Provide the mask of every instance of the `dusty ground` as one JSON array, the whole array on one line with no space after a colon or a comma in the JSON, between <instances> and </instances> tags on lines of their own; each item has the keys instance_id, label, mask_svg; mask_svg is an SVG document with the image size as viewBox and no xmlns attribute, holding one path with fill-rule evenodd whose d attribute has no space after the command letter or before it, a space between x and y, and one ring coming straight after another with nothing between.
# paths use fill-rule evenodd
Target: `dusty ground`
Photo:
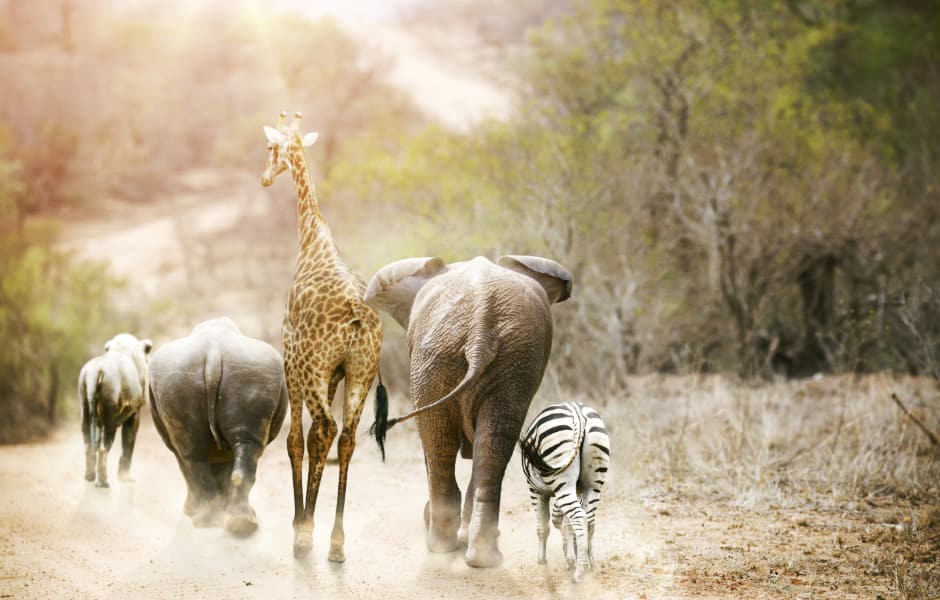
<instances>
[{"instance_id":1,"label":"dusty ground","mask_svg":"<svg viewBox=\"0 0 940 600\"><path fill-rule=\"evenodd\" d=\"M416 433L407 427L391 432L388 463L382 464L371 440L362 438L351 469L345 565L326 561L335 495L335 467L328 468L317 515L313 554L300 561L292 557L290 520L292 507L288 461L282 435L263 456L252 500L261 522L259 531L248 539L234 539L218 529L195 529L181 512L185 487L174 461L159 439L148 416L142 425L133 467L134 483L116 481L117 446L111 457L112 488L100 491L82 479L83 456L77 423L45 443L0 447L0 598L103 598L135 596L162 598L382 597L387 598L558 598L581 597L624 598L869 598L894 596L892 574L876 558L907 548L903 530L911 521L900 507L866 505L853 512L773 511L743 512L715 502L689 503L644 495L615 469L600 507L594 548L598 567L591 580L579 586L569 583L557 531L549 538L549 565L537 565L534 518L515 456L505 479L500 543L506 562L498 569L478 570L465 566L461 554L431 555L423 544L421 512L426 495L422 462ZM465 482L468 463L460 461Z\"/></svg>"}]
</instances>

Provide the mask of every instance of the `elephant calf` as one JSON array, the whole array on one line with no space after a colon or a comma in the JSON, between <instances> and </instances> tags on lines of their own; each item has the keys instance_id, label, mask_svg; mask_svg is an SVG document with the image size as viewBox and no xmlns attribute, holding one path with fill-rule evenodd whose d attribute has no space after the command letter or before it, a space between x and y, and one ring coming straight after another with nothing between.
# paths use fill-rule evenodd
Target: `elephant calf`
<instances>
[{"instance_id":1,"label":"elephant calf","mask_svg":"<svg viewBox=\"0 0 940 600\"><path fill-rule=\"evenodd\" d=\"M113 338L105 344L105 353L88 361L80 371L78 389L82 412L81 424L86 454L85 480L95 482L96 487L109 487L107 476L107 455L113 443L117 427L122 427L122 454L119 465L119 479L127 479L139 425L140 408L147 402L147 358L152 346L151 340L139 340L133 335L122 333Z\"/></svg>"},{"instance_id":2,"label":"elephant calf","mask_svg":"<svg viewBox=\"0 0 940 600\"><path fill-rule=\"evenodd\" d=\"M188 494L184 509L196 526L217 525L220 512L224 507L224 527L233 534L246 535L257 529L257 519L247 500L255 479L257 463L264 449L278 434L286 413L287 395L282 357L273 347L261 341L244 336L231 319L221 318L198 323L189 336L166 344L153 354L150 365L153 420L164 442L176 457L188 487Z\"/></svg>"}]
</instances>

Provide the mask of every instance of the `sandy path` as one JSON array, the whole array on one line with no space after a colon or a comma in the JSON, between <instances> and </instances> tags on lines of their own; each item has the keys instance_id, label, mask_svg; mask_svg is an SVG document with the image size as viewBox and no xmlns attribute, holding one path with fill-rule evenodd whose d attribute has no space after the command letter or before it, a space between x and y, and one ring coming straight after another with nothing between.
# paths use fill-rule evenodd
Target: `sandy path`
<instances>
[{"instance_id":1,"label":"sandy path","mask_svg":"<svg viewBox=\"0 0 940 600\"><path fill-rule=\"evenodd\" d=\"M424 548L421 514L427 491L416 432L405 427L391 434L388 463L382 464L371 440L362 439L352 465L346 513L346 564L336 565L326 561L335 495L336 467L328 467L320 497L312 555L296 561L291 554L291 500L289 465L281 436L263 456L251 501L261 520L259 532L247 539L237 540L216 529L195 529L180 511L186 491L174 460L159 439L148 416L142 425L132 471L137 481L126 484L116 481L117 444L110 457L112 488L99 491L82 479L83 459L78 425L46 443L0 447L0 597L31 598L117 598L132 593L154 598L269 598L274 597L493 598L504 597L535 598L580 596L589 590L594 597L630 597L638 590L668 592L672 567L660 555L661 541L641 526L646 510L623 499L621 485L615 480L602 504L595 544L600 567L592 581L578 588L569 583L557 533L550 538L548 567L536 565L534 522L518 463L512 462L504 486L501 547L506 559L501 569L479 570L466 567L461 554L431 555ZM656 572L638 568L651 557L658 557ZM468 477L467 462L461 461L462 482Z\"/></svg>"}]
</instances>

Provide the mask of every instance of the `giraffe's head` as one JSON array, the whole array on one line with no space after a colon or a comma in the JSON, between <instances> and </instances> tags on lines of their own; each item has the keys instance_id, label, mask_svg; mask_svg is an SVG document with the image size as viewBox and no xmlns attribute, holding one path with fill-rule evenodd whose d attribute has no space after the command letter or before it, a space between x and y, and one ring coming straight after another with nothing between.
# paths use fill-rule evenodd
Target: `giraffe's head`
<instances>
[{"instance_id":1,"label":"giraffe's head","mask_svg":"<svg viewBox=\"0 0 940 600\"><path fill-rule=\"evenodd\" d=\"M275 177L284 171L291 168L291 155L296 153L302 156L303 147L310 146L316 141L319 133L313 132L302 135L299 130L299 126L302 116L300 112L295 113L293 123L288 127L286 123L287 113L282 111L278 120L277 127L264 126L264 130L268 143L269 157L264 171L262 175L262 185L269 186L273 183Z\"/></svg>"}]
</instances>

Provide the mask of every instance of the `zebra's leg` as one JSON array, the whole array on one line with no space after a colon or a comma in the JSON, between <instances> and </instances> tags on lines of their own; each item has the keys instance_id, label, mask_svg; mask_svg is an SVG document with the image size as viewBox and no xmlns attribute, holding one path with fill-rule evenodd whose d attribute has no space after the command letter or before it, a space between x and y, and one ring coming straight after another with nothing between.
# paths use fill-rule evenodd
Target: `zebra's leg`
<instances>
[{"instance_id":1,"label":"zebra's leg","mask_svg":"<svg viewBox=\"0 0 940 600\"><path fill-rule=\"evenodd\" d=\"M591 571L594 567L593 552L593 538L595 527L595 516L600 494L600 485L597 489L589 488L585 491L581 498L581 505L585 513L587 522L587 552L588 566Z\"/></svg>"},{"instance_id":2,"label":"zebra's leg","mask_svg":"<svg viewBox=\"0 0 940 600\"><path fill-rule=\"evenodd\" d=\"M547 540L549 533L549 497L530 487L530 492L533 503L536 510L537 521L536 528L539 544L538 551L538 564L547 564L546 553Z\"/></svg>"},{"instance_id":3,"label":"zebra's leg","mask_svg":"<svg viewBox=\"0 0 940 600\"><path fill-rule=\"evenodd\" d=\"M560 532L563 543L563 552L568 564L569 569L574 568L574 553L573 540L571 534L571 529L564 517L564 514L558 506L558 499L556 496L551 505L551 517L552 523Z\"/></svg>"},{"instance_id":4,"label":"zebra's leg","mask_svg":"<svg viewBox=\"0 0 940 600\"><path fill-rule=\"evenodd\" d=\"M574 537L573 544L566 544L566 557L571 561L571 557L567 553L569 549L573 551L575 568L573 578L575 582L581 581L589 566L587 552L588 543L587 536L587 518L576 491L576 485L566 485L556 493L556 504L558 509L564 513L564 522L569 530L568 538Z\"/></svg>"}]
</instances>

